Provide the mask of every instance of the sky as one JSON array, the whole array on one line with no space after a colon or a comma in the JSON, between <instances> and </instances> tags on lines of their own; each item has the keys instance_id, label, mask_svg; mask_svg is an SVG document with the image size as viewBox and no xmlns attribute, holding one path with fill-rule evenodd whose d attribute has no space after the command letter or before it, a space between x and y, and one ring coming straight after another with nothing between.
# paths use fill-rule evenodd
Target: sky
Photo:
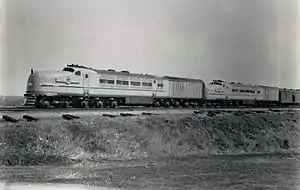
<instances>
[{"instance_id":1,"label":"sky","mask_svg":"<svg viewBox=\"0 0 300 190\"><path fill-rule=\"evenodd\" d=\"M208 82L214 79L221 79L229 81L237 81L249 84L260 84L291 88L300 88L300 55L299 45L300 18L298 12L300 6L298 0L162 0L37 0L1 0L1 27L1 73L0 82L2 86L0 94L9 95L24 95L27 80L31 67L35 70L61 70L66 64L75 63L99 69L105 69L128 70L132 72L185 77L198 78Z\"/></svg>"}]
</instances>

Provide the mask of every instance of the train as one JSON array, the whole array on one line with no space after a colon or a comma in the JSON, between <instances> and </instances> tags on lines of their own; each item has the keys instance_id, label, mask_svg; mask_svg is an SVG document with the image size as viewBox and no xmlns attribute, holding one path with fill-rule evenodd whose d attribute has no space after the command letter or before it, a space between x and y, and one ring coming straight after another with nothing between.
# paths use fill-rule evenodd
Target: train
<instances>
[{"instance_id":1,"label":"train","mask_svg":"<svg viewBox=\"0 0 300 190\"><path fill-rule=\"evenodd\" d=\"M46 108L50 107L63 108L71 107L82 108L88 107L93 108L127 106L168 107L236 107L245 106L247 107L300 106L300 89L291 89L262 85L243 84L239 82L229 82L217 79L206 84L203 80L199 79L188 78L167 76L158 76L147 74L132 73L128 71L117 71L112 69L104 70L100 70L88 67L82 65L68 64L62 70L50 71L35 71L31 70L26 86L25 101L25 106L32 106L36 108Z\"/></svg>"}]
</instances>

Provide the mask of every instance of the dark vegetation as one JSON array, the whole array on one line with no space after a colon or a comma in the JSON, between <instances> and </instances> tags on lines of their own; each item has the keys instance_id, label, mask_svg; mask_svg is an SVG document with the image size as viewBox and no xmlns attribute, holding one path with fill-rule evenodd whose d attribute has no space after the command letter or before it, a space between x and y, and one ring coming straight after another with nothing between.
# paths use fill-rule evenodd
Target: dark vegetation
<instances>
[{"instance_id":1,"label":"dark vegetation","mask_svg":"<svg viewBox=\"0 0 300 190\"><path fill-rule=\"evenodd\" d=\"M182 156L190 154L207 155L215 154L219 155L238 154L269 153L287 151L297 151L299 144L299 116L298 112L260 113L251 112L245 113L241 112L237 114L220 112L207 115L206 113L190 115L168 115L154 116L144 115L140 116L111 118L105 117L89 117L77 120L40 120L31 122L5 123L0 123L0 156L2 165L35 165L72 164L80 162L99 162L115 160L140 159L153 159L166 156Z\"/></svg>"}]
</instances>

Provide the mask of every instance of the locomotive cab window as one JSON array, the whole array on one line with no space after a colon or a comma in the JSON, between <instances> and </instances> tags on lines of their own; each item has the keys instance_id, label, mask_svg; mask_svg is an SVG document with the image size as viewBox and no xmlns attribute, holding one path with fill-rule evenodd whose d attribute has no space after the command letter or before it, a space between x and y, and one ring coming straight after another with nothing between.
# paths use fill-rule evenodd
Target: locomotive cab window
<instances>
[{"instance_id":1,"label":"locomotive cab window","mask_svg":"<svg viewBox=\"0 0 300 190\"><path fill-rule=\"evenodd\" d=\"M85 78L88 78L88 74L85 74Z\"/></svg>"},{"instance_id":2,"label":"locomotive cab window","mask_svg":"<svg viewBox=\"0 0 300 190\"><path fill-rule=\"evenodd\" d=\"M72 68L66 67L62 70L65 71L73 73L74 71L74 69Z\"/></svg>"},{"instance_id":3,"label":"locomotive cab window","mask_svg":"<svg viewBox=\"0 0 300 190\"><path fill-rule=\"evenodd\" d=\"M81 75L81 71L76 71L75 74L76 75L80 76Z\"/></svg>"}]
</instances>

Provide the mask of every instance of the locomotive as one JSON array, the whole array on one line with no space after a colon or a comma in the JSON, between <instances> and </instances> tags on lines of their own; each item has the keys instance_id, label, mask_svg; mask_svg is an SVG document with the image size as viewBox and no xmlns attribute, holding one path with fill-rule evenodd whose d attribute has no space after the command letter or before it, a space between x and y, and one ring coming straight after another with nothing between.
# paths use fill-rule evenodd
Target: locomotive
<instances>
[{"instance_id":1,"label":"locomotive","mask_svg":"<svg viewBox=\"0 0 300 190\"><path fill-rule=\"evenodd\" d=\"M259 85L247 85L237 82L228 82L221 80L214 80L207 84L202 79L197 79L167 76L158 76L146 74L130 73L129 71L99 70L80 65L71 64L58 71L32 71L28 79L25 96L25 106L33 106L37 108L46 108L52 106L59 108L75 107L80 108L88 107L92 108L126 106L130 106L181 107L214 107L218 106L225 107L252 106L260 106L264 107L269 106L299 105L300 101L300 91L291 89L283 89L275 87Z\"/></svg>"}]
</instances>

